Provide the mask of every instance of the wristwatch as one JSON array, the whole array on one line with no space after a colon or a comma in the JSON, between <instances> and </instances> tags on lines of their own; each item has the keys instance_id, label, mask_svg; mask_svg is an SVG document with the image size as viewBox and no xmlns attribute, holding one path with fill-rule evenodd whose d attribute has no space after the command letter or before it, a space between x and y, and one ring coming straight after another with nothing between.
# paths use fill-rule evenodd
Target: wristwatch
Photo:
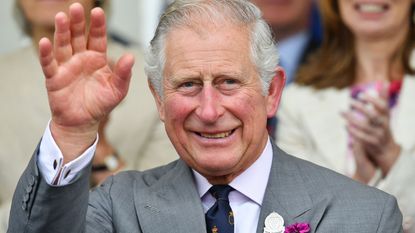
<instances>
[{"instance_id":1,"label":"wristwatch","mask_svg":"<svg viewBox=\"0 0 415 233\"><path fill-rule=\"evenodd\" d=\"M114 153L105 157L104 162L103 164L93 165L92 166L92 172L103 171L112 171L112 172L116 171L119 166L120 163L119 162L118 155Z\"/></svg>"}]
</instances>

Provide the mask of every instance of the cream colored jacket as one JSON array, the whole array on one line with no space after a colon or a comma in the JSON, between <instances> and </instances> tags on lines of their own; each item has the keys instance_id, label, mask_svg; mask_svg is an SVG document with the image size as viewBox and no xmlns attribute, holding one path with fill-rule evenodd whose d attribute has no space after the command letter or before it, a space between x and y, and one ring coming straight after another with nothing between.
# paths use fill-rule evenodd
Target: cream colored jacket
<instances>
[{"instance_id":1,"label":"cream colored jacket","mask_svg":"<svg viewBox=\"0 0 415 233\"><path fill-rule=\"evenodd\" d=\"M331 88L322 90L318 90L293 84L289 86L284 90L280 108L277 114L278 119L277 144L284 150L289 153L322 166L332 169L346 175L347 162L346 158L348 137L345 126L347 122L340 116L341 112L349 109L351 99L349 89L338 90ZM406 74L395 114L392 120L392 129L394 138L403 149L398 160L386 177L374 182L376 187L396 196L405 218L405 226L412 224L411 232L415 232L415 77Z\"/></svg>"},{"instance_id":2,"label":"cream colored jacket","mask_svg":"<svg viewBox=\"0 0 415 233\"><path fill-rule=\"evenodd\" d=\"M50 118L50 113L43 75L34 48L28 47L0 58L0 106L1 110L0 119L0 233L5 231L2 227L6 223L9 209L8 204L11 198L18 180L29 160L45 129ZM144 61L141 53L137 50L129 51L135 55L135 62L132 79L127 97L111 114L106 132L107 137L118 153L126 162L129 169L137 169L142 170L164 164L178 158L164 130L164 125L160 122L154 100L149 89L143 67ZM109 57L117 59L127 50L111 42L108 49Z\"/></svg>"}]
</instances>

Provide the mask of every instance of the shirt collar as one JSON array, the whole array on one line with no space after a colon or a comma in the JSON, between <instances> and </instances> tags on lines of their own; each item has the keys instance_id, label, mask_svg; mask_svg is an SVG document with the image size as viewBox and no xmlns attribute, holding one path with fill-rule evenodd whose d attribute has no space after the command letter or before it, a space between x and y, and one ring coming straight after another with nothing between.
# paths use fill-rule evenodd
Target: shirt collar
<instances>
[{"instance_id":1,"label":"shirt collar","mask_svg":"<svg viewBox=\"0 0 415 233\"><path fill-rule=\"evenodd\" d=\"M258 204L262 205L263 198L265 193L271 168L273 154L271 142L269 138L265 147L262 153L256 161L246 170L234 179L229 185L242 194ZM212 185L208 182L206 178L196 171L192 169L195 178L197 189L201 199L208 191Z\"/></svg>"}]
</instances>

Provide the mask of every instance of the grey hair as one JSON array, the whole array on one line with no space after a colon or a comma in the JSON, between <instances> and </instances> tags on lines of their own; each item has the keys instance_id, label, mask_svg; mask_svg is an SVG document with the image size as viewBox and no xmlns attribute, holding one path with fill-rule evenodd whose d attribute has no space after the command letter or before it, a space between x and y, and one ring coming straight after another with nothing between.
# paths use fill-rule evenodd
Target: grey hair
<instances>
[{"instance_id":1,"label":"grey hair","mask_svg":"<svg viewBox=\"0 0 415 233\"><path fill-rule=\"evenodd\" d=\"M210 23L219 25L225 22L231 23L234 25L245 25L250 32L251 46L251 59L258 71L261 80L263 96L267 95L270 84L272 80L275 76L279 58L276 44L269 26L263 19L261 12L254 4L247 0L177 0L170 4L161 17L154 36L147 51L146 56L145 72L151 84L159 96L163 97L163 73L166 60L165 53L165 46L167 34L174 28L187 27L193 27L197 25L198 19L209 20Z\"/></svg>"}]
</instances>

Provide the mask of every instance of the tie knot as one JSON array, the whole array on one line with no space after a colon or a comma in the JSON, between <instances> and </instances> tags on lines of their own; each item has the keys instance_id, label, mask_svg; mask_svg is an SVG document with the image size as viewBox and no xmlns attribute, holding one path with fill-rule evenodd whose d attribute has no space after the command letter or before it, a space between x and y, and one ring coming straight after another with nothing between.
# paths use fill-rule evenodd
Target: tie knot
<instances>
[{"instance_id":1,"label":"tie knot","mask_svg":"<svg viewBox=\"0 0 415 233\"><path fill-rule=\"evenodd\" d=\"M217 200L224 200L228 201L228 196L231 191L234 190L231 186L227 185L213 185L209 190L209 191L213 197Z\"/></svg>"}]
</instances>

